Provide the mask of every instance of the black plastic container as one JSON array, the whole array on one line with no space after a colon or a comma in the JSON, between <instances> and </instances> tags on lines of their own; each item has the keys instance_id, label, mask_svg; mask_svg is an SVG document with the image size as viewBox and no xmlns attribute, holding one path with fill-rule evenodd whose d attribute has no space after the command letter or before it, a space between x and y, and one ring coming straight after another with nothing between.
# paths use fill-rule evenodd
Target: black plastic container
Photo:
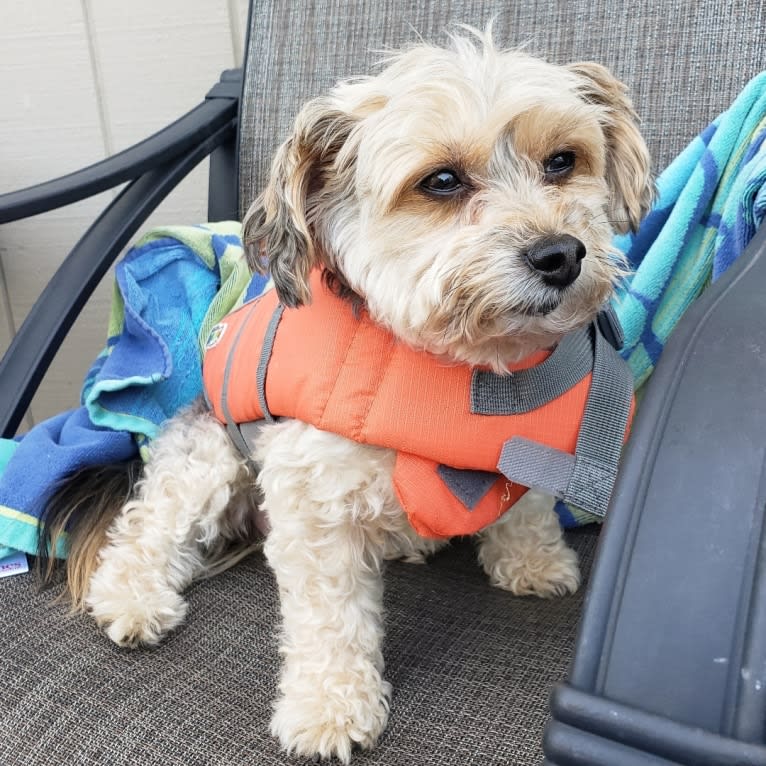
<instances>
[{"instance_id":1,"label":"black plastic container","mask_svg":"<svg viewBox=\"0 0 766 766\"><path fill-rule=\"evenodd\" d=\"M766 229L760 231L738 262L691 307L669 341L640 406L600 543L569 680L554 690L544 747L548 766L630 766L641 764L687 764L691 766L750 766L766 763L766 274Z\"/></svg>"}]
</instances>

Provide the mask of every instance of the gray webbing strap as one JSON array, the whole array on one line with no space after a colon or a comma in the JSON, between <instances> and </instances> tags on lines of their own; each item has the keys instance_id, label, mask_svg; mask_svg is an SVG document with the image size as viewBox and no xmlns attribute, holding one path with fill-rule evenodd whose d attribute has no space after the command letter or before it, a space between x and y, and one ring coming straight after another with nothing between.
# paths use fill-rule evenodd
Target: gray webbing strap
<instances>
[{"instance_id":1,"label":"gray webbing strap","mask_svg":"<svg viewBox=\"0 0 766 766\"><path fill-rule=\"evenodd\" d=\"M276 422L268 408L265 393L266 376L268 365L272 352L277 329L285 307L280 302L274 311L267 327L263 342L260 358L256 373L256 380L259 403L265 419L269 423Z\"/></svg>"},{"instance_id":2,"label":"gray webbing strap","mask_svg":"<svg viewBox=\"0 0 766 766\"><path fill-rule=\"evenodd\" d=\"M263 426L267 422L263 419L246 422L238 425L243 440L248 449L247 454L248 458L252 455L256 440Z\"/></svg>"},{"instance_id":3,"label":"gray webbing strap","mask_svg":"<svg viewBox=\"0 0 766 766\"><path fill-rule=\"evenodd\" d=\"M484 415L509 415L526 413L541 407L569 390L589 373L593 366L593 350L589 326L565 336L546 360L539 365L502 376L489 371L474 371L471 383L471 413Z\"/></svg>"},{"instance_id":4,"label":"gray webbing strap","mask_svg":"<svg viewBox=\"0 0 766 766\"><path fill-rule=\"evenodd\" d=\"M541 489L559 498L563 498L567 491L574 471L575 456L548 446L520 437L514 437L504 443L497 469L513 482L531 488Z\"/></svg>"},{"instance_id":5,"label":"gray webbing strap","mask_svg":"<svg viewBox=\"0 0 766 766\"><path fill-rule=\"evenodd\" d=\"M606 513L616 476L632 400L633 382L629 368L616 351L606 340L594 322L591 332L593 339L593 376L574 456L519 437L514 437L505 443L497 469L512 481L549 492L578 507L600 516Z\"/></svg>"},{"instance_id":6,"label":"gray webbing strap","mask_svg":"<svg viewBox=\"0 0 766 766\"><path fill-rule=\"evenodd\" d=\"M242 430L245 426L239 426L233 419L228 404L228 395L231 370L237 347L240 342L245 329L254 316L254 312L251 312L240 327L229 352L224 372L221 399L221 407L226 423L227 432L235 445L246 458L250 459L252 440L254 433L253 429L248 430L250 441L244 436ZM279 303L271 317L267 327L256 373L256 383L259 402L266 422L276 422L266 405L265 392L266 371L273 348L275 336L284 307Z\"/></svg>"},{"instance_id":7,"label":"gray webbing strap","mask_svg":"<svg viewBox=\"0 0 766 766\"><path fill-rule=\"evenodd\" d=\"M624 342L624 332L616 312L611 303L608 301L597 315L596 321L601 332L612 347L619 351L623 350Z\"/></svg>"},{"instance_id":8,"label":"gray webbing strap","mask_svg":"<svg viewBox=\"0 0 766 766\"><path fill-rule=\"evenodd\" d=\"M236 423L233 418L229 409L228 402L228 394L231 370L236 349L241 339L244 330L253 317L252 311L242 324L238 331L228 355L224 372L221 396L221 407L226 423L226 428L229 435L235 445L246 458L249 454L249 451Z\"/></svg>"}]
</instances>

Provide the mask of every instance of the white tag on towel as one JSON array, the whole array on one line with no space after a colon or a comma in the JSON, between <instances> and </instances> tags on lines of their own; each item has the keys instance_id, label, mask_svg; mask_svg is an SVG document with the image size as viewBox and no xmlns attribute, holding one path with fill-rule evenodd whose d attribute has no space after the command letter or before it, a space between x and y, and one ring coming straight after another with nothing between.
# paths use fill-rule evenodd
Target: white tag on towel
<instances>
[{"instance_id":1,"label":"white tag on towel","mask_svg":"<svg viewBox=\"0 0 766 766\"><path fill-rule=\"evenodd\" d=\"M0 578L25 573L29 571L29 567L26 554L22 552L18 552L0 559Z\"/></svg>"}]
</instances>

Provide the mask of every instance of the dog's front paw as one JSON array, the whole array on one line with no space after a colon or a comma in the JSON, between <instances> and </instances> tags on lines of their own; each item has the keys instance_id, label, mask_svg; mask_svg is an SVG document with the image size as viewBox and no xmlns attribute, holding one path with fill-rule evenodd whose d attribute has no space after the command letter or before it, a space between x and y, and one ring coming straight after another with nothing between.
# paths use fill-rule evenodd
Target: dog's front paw
<instances>
[{"instance_id":1,"label":"dog's front paw","mask_svg":"<svg viewBox=\"0 0 766 766\"><path fill-rule=\"evenodd\" d=\"M168 588L137 591L127 585L117 587L106 584L94 577L85 600L85 606L113 642L124 647L134 647L140 645L156 645L171 631L184 621L188 606L179 594Z\"/></svg>"},{"instance_id":2,"label":"dog's front paw","mask_svg":"<svg viewBox=\"0 0 766 766\"><path fill-rule=\"evenodd\" d=\"M544 546L511 556L501 557L491 562L484 562L491 585L511 591L515 596L532 595L545 598L559 597L576 592L581 582L581 577L576 553L563 543L555 546Z\"/></svg>"},{"instance_id":3,"label":"dog's front paw","mask_svg":"<svg viewBox=\"0 0 766 766\"><path fill-rule=\"evenodd\" d=\"M287 752L302 756L326 758L336 757L344 763L349 762L353 748L372 749L387 724L389 710L390 684L382 680L372 665L364 675L339 673L324 677L305 678L294 688L290 688L276 703L270 730Z\"/></svg>"}]
</instances>

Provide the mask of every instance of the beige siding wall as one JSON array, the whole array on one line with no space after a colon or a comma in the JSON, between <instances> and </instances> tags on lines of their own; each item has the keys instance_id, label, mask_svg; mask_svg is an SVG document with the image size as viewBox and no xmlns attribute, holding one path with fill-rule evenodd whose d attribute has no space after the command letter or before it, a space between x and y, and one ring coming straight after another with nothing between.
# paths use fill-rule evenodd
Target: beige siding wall
<instances>
[{"instance_id":1,"label":"beige siding wall","mask_svg":"<svg viewBox=\"0 0 766 766\"><path fill-rule=\"evenodd\" d=\"M223 69L240 65L245 35L247 0L65 0L31 3L25 0L1 0L3 23L0 27L0 193L24 187L72 171L120 151L156 131L198 103ZM100 210L115 196L113 191L33 219L0 226L0 355L5 349L50 275ZM105 278L61 348L27 414L27 426L77 404L82 377L103 343L111 289L111 274ZM196 223L206 218L207 162L192 173L155 212L145 227L167 223Z\"/></svg>"}]
</instances>

